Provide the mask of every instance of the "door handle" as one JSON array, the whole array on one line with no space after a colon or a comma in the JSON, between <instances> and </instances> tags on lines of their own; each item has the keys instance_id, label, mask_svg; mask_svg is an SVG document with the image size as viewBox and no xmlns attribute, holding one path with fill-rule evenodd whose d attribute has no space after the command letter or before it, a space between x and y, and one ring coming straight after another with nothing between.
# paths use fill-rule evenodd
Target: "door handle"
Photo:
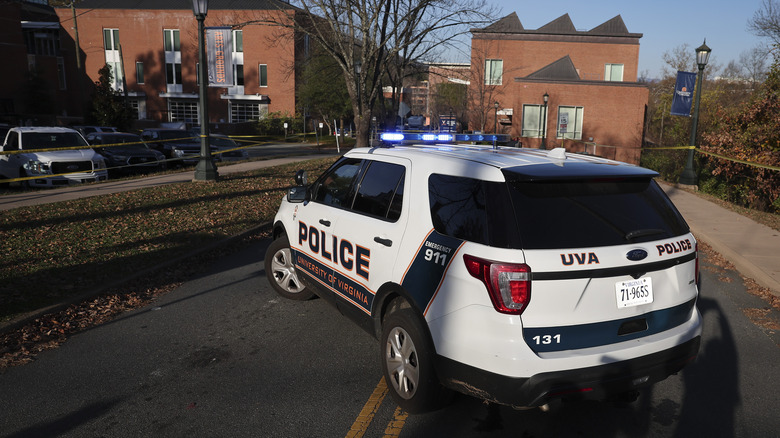
<instances>
[{"instance_id":1,"label":"door handle","mask_svg":"<svg viewBox=\"0 0 780 438\"><path fill-rule=\"evenodd\" d=\"M329 227L331 226L331 221L325 219L321 219L320 218L319 223L324 226Z\"/></svg>"},{"instance_id":2,"label":"door handle","mask_svg":"<svg viewBox=\"0 0 780 438\"><path fill-rule=\"evenodd\" d=\"M390 247L392 246L392 241L389 239L385 239L377 236L377 237L374 238L374 241L380 244L385 246Z\"/></svg>"}]
</instances>

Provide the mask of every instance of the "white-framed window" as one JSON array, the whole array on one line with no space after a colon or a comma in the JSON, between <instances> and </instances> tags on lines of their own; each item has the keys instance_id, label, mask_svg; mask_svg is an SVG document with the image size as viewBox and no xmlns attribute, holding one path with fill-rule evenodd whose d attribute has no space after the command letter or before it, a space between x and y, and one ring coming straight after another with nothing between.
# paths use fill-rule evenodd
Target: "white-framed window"
<instances>
[{"instance_id":1,"label":"white-framed window","mask_svg":"<svg viewBox=\"0 0 780 438\"><path fill-rule=\"evenodd\" d=\"M234 85L236 87L233 94L244 94L244 63L243 40L243 30L234 30L233 32L232 57Z\"/></svg>"},{"instance_id":2,"label":"white-framed window","mask_svg":"<svg viewBox=\"0 0 780 438\"><path fill-rule=\"evenodd\" d=\"M258 66L259 82L259 86L262 87L267 87L268 85L268 74L267 65L265 64L259 64Z\"/></svg>"},{"instance_id":3,"label":"white-framed window","mask_svg":"<svg viewBox=\"0 0 780 438\"><path fill-rule=\"evenodd\" d=\"M523 105L522 124L522 128L521 137L532 138L541 138L543 133L546 128L545 106L537 104L528 104Z\"/></svg>"},{"instance_id":4,"label":"white-framed window","mask_svg":"<svg viewBox=\"0 0 780 438\"><path fill-rule=\"evenodd\" d=\"M178 93L182 92L181 48L180 39L180 31L177 29L164 29L164 44L165 60L166 84L167 92L172 93Z\"/></svg>"},{"instance_id":5,"label":"white-framed window","mask_svg":"<svg viewBox=\"0 0 780 438\"><path fill-rule=\"evenodd\" d=\"M184 122L198 124L199 122L198 99L168 99L168 116L169 122Z\"/></svg>"},{"instance_id":6,"label":"white-framed window","mask_svg":"<svg viewBox=\"0 0 780 438\"><path fill-rule=\"evenodd\" d=\"M119 30L107 28L103 30L105 60L111 71L112 75L112 86L115 91L123 91L123 72L121 68Z\"/></svg>"},{"instance_id":7,"label":"white-framed window","mask_svg":"<svg viewBox=\"0 0 780 438\"><path fill-rule=\"evenodd\" d=\"M584 107L576 106L558 106L557 135L557 139L570 139L581 140L582 136L583 114ZM561 123L562 119L567 122L565 128Z\"/></svg>"},{"instance_id":8,"label":"white-framed window","mask_svg":"<svg viewBox=\"0 0 780 438\"><path fill-rule=\"evenodd\" d=\"M146 119L146 99L142 97L132 98L131 96L128 101L134 120L141 120Z\"/></svg>"},{"instance_id":9,"label":"white-framed window","mask_svg":"<svg viewBox=\"0 0 780 438\"><path fill-rule=\"evenodd\" d=\"M503 65L503 60L499 59L487 59L485 62L485 85L502 85Z\"/></svg>"},{"instance_id":10,"label":"white-framed window","mask_svg":"<svg viewBox=\"0 0 780 438\"><path fill-rule=\"evenodd\" d=\"M623 82L623 76L624 64L605 64L605 68L604 81L612 81Z\"/></svg>"},{"instance_id":11,"label":"white-framed window","mask_svg":"<svg viewBox=\"0 0 780 438\"><path fill-rule=\"evenodd\" d=\"M268 105L265 103L252 102L230 101L230 123L239 123L243 122L256 121L266 116L268 112Z\"/></svg>"}]
</instances>

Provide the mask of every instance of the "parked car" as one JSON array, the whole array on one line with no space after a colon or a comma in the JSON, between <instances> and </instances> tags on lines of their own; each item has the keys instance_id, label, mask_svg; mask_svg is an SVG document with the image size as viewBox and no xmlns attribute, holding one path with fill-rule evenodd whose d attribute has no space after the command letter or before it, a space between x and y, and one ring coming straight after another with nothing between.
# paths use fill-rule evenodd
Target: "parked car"
<instances>
[{"instance_id":1,"label":"parked car","mask_svg":"<svg viewBox=\"0 0 780 438\"><path fill-rule=\"evenodd\" d=\"M471 145L443 144L354 149L347 153L309 185L301 170L274 218L273 239L265 255L265 272L272 286L281 296L302 301L318 294L380 341L382 371L393 399L408 413L425 412L439 407L452 389L491 402L522 408L543 406L558 398L636 398L637 390L675 374L698 355L703 322L696 306L699 284L697 243L685 221L654 179L655 171L609 160L567 153L561 147L550 151Z\"/></svg>"},{"instance_id":2,"label":"parked car","mask_svg":"<svg viewBox=\"0 0 780 438\"><path fill-rule=\"evenodd\" d=\"M151 147L161 152L169 159L173 159L172 164L181 164L192 165L197 163L199 159L201 146L199 138L192 137L189 132L183 129L153 128L142 130L141 136ZM217 152L217 148L213 144L210 148L212 153Z\"/></svg>"},{"instance_id":3,"label":"parked car","mask_svg":"<svg viewBox=\"0 0 780 438\"><path fill-rule=\"evenodd\" d=\"M49 187L79 183L101 181L108 179L104 157L90 149L89 145L80 133L70 128L56 127L15 127L10 129L6 135L0 155L0 179L10 179L36 177L21 181L24 186Z\"/></svg>"},{"instance_id":4,"label":"parked car","mask_svg":"<svg viewBox=\"0 0 780 438\"><path fill-rule=\"evenodd\" d=\"M250 158L247 150L243 148L228 136L221 134L210 134L210 145L217 148L218 156L222 160L241 160Z\"/></svg>"},{"instance_id":5,"label":"parked car","mask_svg":"<svg viewBox=\"0 0 780 438\"><path fill-rule=\"evenodd\" d=\"M149 147L138 134L118 132L94 132L86 137L90 145L95 146L94 150L106 158L109 173L124 174L163 170L167 168L165 157L162 153ZM98 146L109 145L104 147Z\"/></svg>"},{"instance_id":6,"label":"parked car","mask_svg":"<svg viewBox=\"0 0 780 438\"><path fill-rule=\"evenodd\" d=\"M118 129L114 127L101 126L81 125L72 126L72 128L78 131L85 137L91 133L100 132L118 132Z\"/></svg>"}]
</instances>

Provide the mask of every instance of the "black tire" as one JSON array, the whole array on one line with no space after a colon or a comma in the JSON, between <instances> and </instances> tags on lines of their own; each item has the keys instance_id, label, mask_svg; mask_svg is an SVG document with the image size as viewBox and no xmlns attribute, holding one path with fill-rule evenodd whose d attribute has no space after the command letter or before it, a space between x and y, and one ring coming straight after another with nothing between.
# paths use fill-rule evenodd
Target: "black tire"
<instances>
[{"instance_id":1,"label":"black tire","mask_svg":"<svg viewBox=\"0 0 780 438\"><path fill-rule=\"evenodd\" d=\"M266 274L270 284L277 293L282 296L289 299L302 301L310 299L315 295L301 283L298 277L294 266L287 236L283 234L273 241L269 246L266 252L264 265Z\"/></svg>"},{"instance_id":2,"label":"black tire","mask_svg":"<svg viewBox=\"0 0 780 438\"><path fill-rule=\"evenodd\" d=\"M434 349L423 325L422 318L405 302L401 305L392 306L382 325L382 333L380 341L383 373L392 397L401 408L411 414L430 412L441 408L449 393L439 382L434 369Z\"/></svg>"},{"instance_id":3,"label":"black tire","mask_svg":"<svg viewBox=\"0 0 780 438\"><path fill-rule=\"evenodd\" d=\"M20 186L24 189L29 189L33 186L30 184L30 180L24 180L20 182ZM24 168L21 168L19 172L19 178L25 178L28 176Z\"/></svg>"}]
</instances>

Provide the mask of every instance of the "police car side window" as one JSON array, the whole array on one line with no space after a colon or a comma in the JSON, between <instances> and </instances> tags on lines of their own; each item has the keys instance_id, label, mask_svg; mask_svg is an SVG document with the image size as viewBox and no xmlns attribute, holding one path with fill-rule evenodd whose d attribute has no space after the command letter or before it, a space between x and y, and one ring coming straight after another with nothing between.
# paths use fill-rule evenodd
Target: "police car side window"
<instances>
[{"instance_id":1,"label":"police car side window","mask_svg":"<svg viewBox=\"0 0 780 438\"><path fill-rule=\"evenodd\" d=\"M315 185L313 195L313 200L319 203L344 208L350 208L352 199L353 187L353 183L361 167L361 160L346 159L337 163L319 179Z\"/></svg>"},{"instance_id":2,"label":"police car side window","mask_svg":"<svg viewBox=\"0 0 780 438\"><path fill-rule=\"evenodd\" d=\"M478 243L488 244L488 235L485 186L481 180L462 177L434 174L429 177L429 202L433 224L436 231L442 234Z\"/></svg>"},{"instance_id":3,"label":"police car side window","mask_svg":"<svg viewBox=\"0 0 780 438\"><path fill-rule=\"evenodd\" d=\"M403 194L403 182L405 171L405 166L378 161L372 161L368 167L360 183L353 206L353 210L378 218L386 218L392 221L397 220L400 215L400 211Z\"/></svg>"}]
</instances>

